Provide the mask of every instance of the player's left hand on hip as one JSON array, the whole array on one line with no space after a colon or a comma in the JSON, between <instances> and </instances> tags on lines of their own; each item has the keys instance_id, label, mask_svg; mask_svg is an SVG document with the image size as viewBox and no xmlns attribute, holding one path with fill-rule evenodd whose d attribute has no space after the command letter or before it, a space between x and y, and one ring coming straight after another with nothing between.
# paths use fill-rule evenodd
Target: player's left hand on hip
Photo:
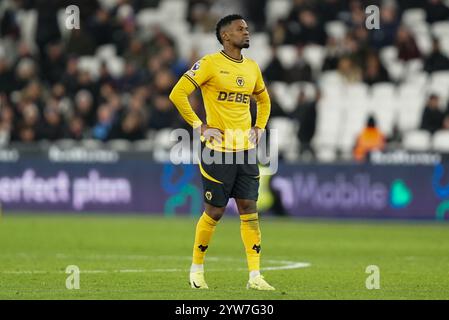
<instances>
[{"instance_id":1,"label":"player's left hand on hip","mask_svg":"<svg viewBox=\"0 0 449 320\"><path fill-rule=\"evenodd\" d=\"M252 127L250 131L249 137L249 141L253 144L257 145L259 142L264 130L258 127Z\"/></svg>"}]
</instances>

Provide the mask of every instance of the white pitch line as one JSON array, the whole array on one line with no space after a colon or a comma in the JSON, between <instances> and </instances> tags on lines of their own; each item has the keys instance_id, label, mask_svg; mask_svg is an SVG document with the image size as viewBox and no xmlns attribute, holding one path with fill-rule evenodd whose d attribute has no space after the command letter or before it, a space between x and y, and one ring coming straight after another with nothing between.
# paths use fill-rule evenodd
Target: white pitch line
<instances>
[{"instance_id":1,"label":"white pitch line","mask_svg":"<svg viewBox=\"0 0 449 320\"><path fill-rule=\"evenodd\" d=\"M169 268L165 269L157 268L159 269L132 269L110 270L80 270L80 273L88 274L109 273L140 273L163 272L188 272L190 269ZM289 270L294 269L305 268L311 266L311 264L306 262L299 262L280 260L266 260L265 263L282 264L282 265L261 268L262 271L266 271ZM35 274L58 273L65 273L65 271L58 271L56 272L40 270L0 270L0 273L5 274ZM216 257L208 259L215 261L234 261L239 259L227 258L219 258ZM212 268L207 271L232 271L237 269L227 268ZM237 268L239 271L247 269L245 268Z\"/></svg>"}]
</instances>

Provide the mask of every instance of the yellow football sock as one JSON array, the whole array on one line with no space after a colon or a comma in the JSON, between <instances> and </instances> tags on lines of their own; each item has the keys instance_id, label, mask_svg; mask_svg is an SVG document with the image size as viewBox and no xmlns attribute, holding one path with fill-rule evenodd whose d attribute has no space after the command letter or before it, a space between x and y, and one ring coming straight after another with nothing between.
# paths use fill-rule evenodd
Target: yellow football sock
<instances>
[{"instance_id":1,"label":"yellow football sock","mask_svg":"<svg viewBox=\"0 0 449 320\"><path fill-rule=\"evenodd\" d=\"M260 268L261 233L260 231L259 224L258 213L253 213L249 214L240 215L241 223L241 235L245 248L247 257L248 267L249 271L258 271Z\"/></svg>"},{"instance_id":2,"label":"yellow football sock","mask_svg":"<svg viewBox=\"0 0 449 320\"><path fill-rule=\"evenodd\" d=\"M215 228L218 222L206 214L204 211L198 222L196 228L195 239L193 251L193 264L203 264L206 252L207 249L212 236L215 230Z\"/></svg>"}]
</instances>

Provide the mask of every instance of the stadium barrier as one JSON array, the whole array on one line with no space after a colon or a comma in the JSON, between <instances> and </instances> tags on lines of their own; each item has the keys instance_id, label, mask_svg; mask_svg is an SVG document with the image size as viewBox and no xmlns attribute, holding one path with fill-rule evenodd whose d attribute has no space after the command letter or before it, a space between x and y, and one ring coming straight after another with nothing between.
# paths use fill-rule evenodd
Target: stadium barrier
<instances>
[{"instance_id":1,"label":"stadium barrier","mask_svg":"<svg viewBox=\"0 0 449 320\"><path fill-rule=\"evenodd\" d=\"M149 152L124 152L75 148L64 150L52 147L44 150L0 149L0 200L4 211L47 213L57 212L100 213L127 213L177 215L199 215L202 211L202 193L200 173L195 165L173 165L169 163L157 163ZM413 219L444 220L449 218L449 163L446 158L427 156L417 164L405 164L387 160L404 158L396 155L378 157L384 162L376 164L280 164L278 172L270 178L271 188L279 192L281 203L290 215L300 217ZM237 214L234 201L229 201L229 214Z\"/></svg>"}]
</instances>

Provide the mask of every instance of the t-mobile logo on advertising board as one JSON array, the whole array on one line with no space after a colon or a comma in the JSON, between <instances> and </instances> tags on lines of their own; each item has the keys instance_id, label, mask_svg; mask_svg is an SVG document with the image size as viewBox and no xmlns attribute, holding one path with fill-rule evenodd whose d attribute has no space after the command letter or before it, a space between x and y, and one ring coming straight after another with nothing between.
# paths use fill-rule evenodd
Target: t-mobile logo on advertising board
<instances>
[{"instance_id":1,"label":"t-mobile logo on advertising board","mask_svg":"<svg viewBox=\"0 0 449 320\"><path fill-rule=\"evenodd\" d=\"M343 209L361 208L379 210L388 206L389 194L389 190L387 186L382 183L372 181L368 174L358 174L349 179L343 174L336 175L332 180L320 181L317 175L312 173L306 175L299 173L289 177L275 177L273 181L275 188L281 190L284 204L289 208L301 203L306 203L315 208L328 209L340 208Z\"/></svg>"}]
</instances>

